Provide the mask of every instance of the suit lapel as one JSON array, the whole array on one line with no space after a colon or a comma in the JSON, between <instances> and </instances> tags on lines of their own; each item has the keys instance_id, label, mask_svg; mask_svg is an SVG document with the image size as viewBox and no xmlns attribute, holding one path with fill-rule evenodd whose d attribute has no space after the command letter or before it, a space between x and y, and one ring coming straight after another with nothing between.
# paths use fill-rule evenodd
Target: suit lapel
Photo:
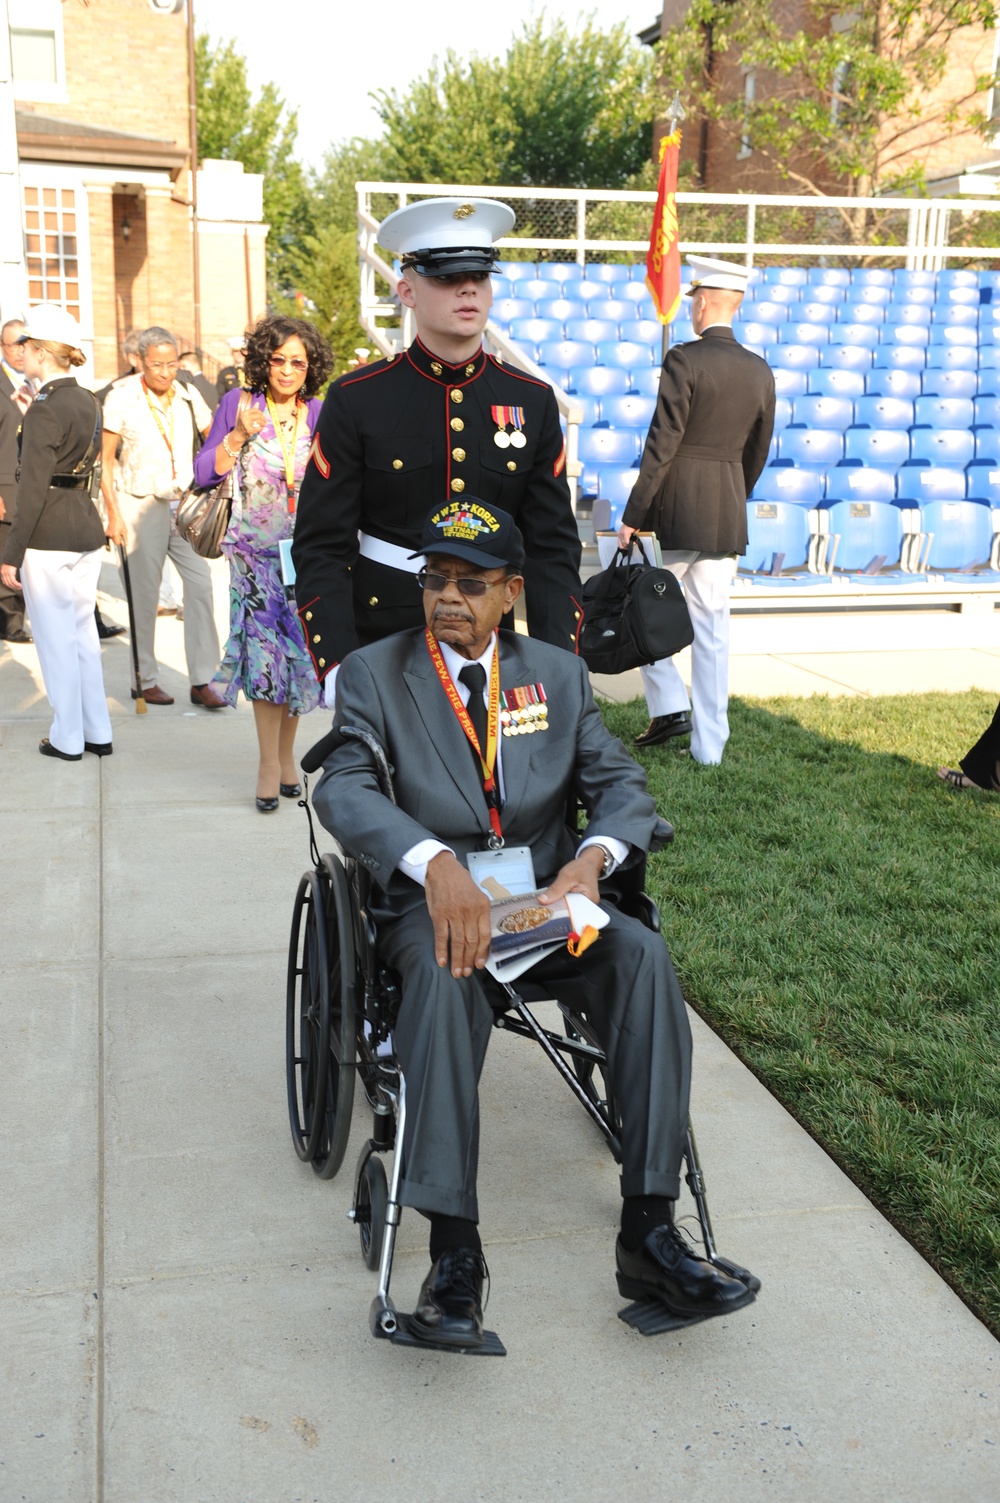
<instances>
[{"instance_id":1,"label":"suit lapel","mask_svg":"<svg viewBox=\"0 0 1000 1503\"><path fill-rule=\"evenodd\" d=\"M481 783L476 775L476 767L468 740L439 680L429 655L423 633L419 632L415 639L408 666L403 670L403 678L427 734L427 742L432 754L438 758L445 774L475 815L485 835L490 833L488 814Z\"/></svg>"}]
</instances>

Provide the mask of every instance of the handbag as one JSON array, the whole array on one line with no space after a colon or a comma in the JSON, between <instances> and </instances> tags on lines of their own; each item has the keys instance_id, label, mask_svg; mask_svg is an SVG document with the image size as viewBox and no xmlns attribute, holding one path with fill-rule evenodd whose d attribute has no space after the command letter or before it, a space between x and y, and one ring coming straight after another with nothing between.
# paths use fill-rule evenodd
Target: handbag
<instances>
[{"instance_id":1,"label":"handbag","mask_svg":"<svg viewBox=\"0 0 1000 1503\"><path fill-rule=\"evenodd\" d=\"M237 459L230 469L214 487L207 488L189 487L180 501L175 516L175 523L178 533L187 540L198 555L209 560L221 557L221 542L229 526L236 489ZM242 396L237 407L237 418L245 406Z\"/></svg>"},{"instance_id":2,"label":"handbag","mask_svg":"<svg viewBox=\"0 0 1000 1503\"><path fill-rule=\"evenodd\" d=\"M610 566L585 582L583 588L584 622L579 639L579 653L593 672L617 674L672 656L693 642L694 631L681 587L671 571L652 567L633 558L634 536L625 550L620 548Z\"/></svg>"}]
</instances>

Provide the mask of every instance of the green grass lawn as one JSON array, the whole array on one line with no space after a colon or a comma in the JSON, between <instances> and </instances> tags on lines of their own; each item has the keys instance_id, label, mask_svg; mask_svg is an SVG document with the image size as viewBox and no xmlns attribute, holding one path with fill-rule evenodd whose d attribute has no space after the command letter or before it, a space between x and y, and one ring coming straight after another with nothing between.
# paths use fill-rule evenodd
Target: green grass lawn
<instances>
[{"instance_id":1,"label":"green grass lawn","mask_svg":"<svg viewBox=\"0 0 1000 1503\"><path fill-rule=\"evenodd\" d=\"M661 905L663 927L688 1000L997 1334L1000 1327L1000 797L948 790L933 774L941 763L954 766L991 720L997 697L976 692L893 697L736 700L730 705L731 735L722 767L702 769L671 744L641 754L659 809L675 825L676 842L652 862L649 887ZM644 705L604 705L605 720L628 745L647 720Z\"/></svg>"}]
</instances>

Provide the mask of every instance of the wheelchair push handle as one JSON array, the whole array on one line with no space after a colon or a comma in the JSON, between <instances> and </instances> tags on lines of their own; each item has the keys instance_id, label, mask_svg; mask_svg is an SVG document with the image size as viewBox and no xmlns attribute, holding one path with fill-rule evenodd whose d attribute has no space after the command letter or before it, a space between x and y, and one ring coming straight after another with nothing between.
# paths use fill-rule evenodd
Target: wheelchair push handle
<instances>
[{"instance_id":1,"label":"wheelchair push handle","mask_svg":"<svg viewBox=\"0 0 1000 1503\"><path fill-rule=\"evenodd\" d=\"M300 766L307 775L317 771L336 746L341 738L355 739L365 743L372 756L381 793L394 804L396 803L392 778L392 771L384 749L378 739L370 732L360 727L344 725L333 729L300 757Z\"/></svg>"}]
</instances>

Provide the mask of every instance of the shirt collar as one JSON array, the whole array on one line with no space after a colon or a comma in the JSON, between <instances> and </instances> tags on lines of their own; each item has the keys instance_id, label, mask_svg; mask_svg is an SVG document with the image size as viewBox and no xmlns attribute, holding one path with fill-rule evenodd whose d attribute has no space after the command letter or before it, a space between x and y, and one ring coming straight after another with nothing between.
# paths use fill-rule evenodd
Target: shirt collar
<instances>
[{"instance_id":1,"label":"shirt collar","mask_svg":"<svg viewBox=\"0 0 1000 1503\"><path fill-rule=\"evenodd\" d=\"M473 660L464 657L448 644L438 640L438 644L446 666L455 685L467 700L470 691L459 679L460 672L473 661L478 662L485 670L488 683L497 639L494 631L490 637L487 647L480 658Z\"/></svg>"},{"instance_id":2,"label":"shirt collar","mask_svg":"<svg viewBox=\"0 0 1000 1503\"><path fill-rule=\"evenodd\" d=\"M486 356L482 347L467 361L451 364L443 360L427 348L417 337L408 349L407 356L414 367L423 375L439 384L446 386L461 386L477 378L482 372L486 363Z\"/></svg>"}]
</instances>

